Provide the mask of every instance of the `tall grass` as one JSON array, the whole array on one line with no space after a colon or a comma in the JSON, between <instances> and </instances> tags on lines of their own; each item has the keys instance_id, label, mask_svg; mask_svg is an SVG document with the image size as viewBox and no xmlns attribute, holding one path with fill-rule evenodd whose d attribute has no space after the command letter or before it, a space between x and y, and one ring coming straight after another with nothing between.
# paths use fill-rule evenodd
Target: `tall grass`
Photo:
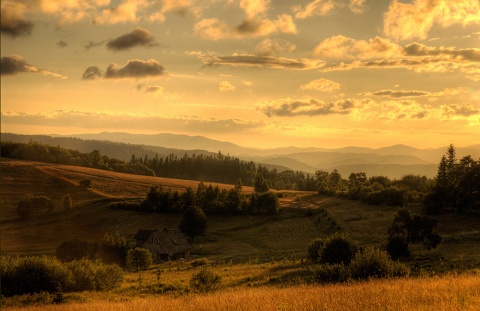
<instances>
[{"instance_id":1,"label":"tall grass","mask_svg":"<svg viewBox=\"0 0 480 311\"><path fill-rule=\"evenodd\" d=\"M133 298L129 301L119 302L102 302L74 303L62 305L53 305L25 308L21 310L42 310L63 311L90 310L107 311L136 310L264 310L345 310L353 311L374 310L433 310L437 311L450 310L477 310L480 305L480 277L476 275L449 275L435 278L374 280L344 284L330 285L302 285L294 287L263 287L224 291L208 294L191 294L179 297L171 296L150 296L150 298Z\"/></svg>"}]
</instances>

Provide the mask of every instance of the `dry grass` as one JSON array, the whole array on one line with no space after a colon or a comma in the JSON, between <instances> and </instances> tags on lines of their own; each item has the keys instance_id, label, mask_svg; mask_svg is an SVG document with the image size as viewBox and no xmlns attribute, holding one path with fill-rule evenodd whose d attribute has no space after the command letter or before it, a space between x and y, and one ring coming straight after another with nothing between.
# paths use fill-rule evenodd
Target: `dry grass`
<instances>
[{"instance_id":1,"label":"dry grass","mask_svg":"<svg viewBox=\"0 0 480 311\"><path fill-rule=\"evenodd\" d=\"M81 303L70 303L62 305L53 305L22 308L22 310L42 310L63 311L89 310L106 311L137 310L260 310L264 311L275 310L345 310L352 311L375 310L426 310L439 311L456 310L477 311L480 304L480 279L478 275L458 276L453 275L434 278L383 280L336 285L321 286L317 285L304 285L283 288L273 287L263 287L247 289L223 291L202 295L191 294L177 297L167 295L142 298L135 297L122 299L118 296L117 301L101 301ZM10 310L20 310L14 308Z\"/></svg>"}]
</instances>

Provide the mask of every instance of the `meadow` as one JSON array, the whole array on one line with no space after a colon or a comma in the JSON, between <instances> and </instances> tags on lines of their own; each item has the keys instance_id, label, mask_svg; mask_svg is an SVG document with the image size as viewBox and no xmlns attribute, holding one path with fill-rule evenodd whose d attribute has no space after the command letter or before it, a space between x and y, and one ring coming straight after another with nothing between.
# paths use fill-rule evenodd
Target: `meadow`
<instances>
[{"instance_id":1,"label":"meadow","mask_svg":"<svg viewBox=\"0 0 480 311\"><path fill-rule=\"evenodd\" d=\"M387 240L387 231L397 210L393 207L374 206L355 201L319 195L311 192L279 192L281 210L277 216L236 216L214 215L208 217L207 236L194 239L193 261L171 262L153 266L142 274L141 283L138 273L127 272L121 288L106 293L92 292L64 294L67 304L29 307L33 310L155 310L160 307L171 310L401 310L474 310L480 302L480 255L480 218L466 215L446 214L439 216L438 232L445 238L436 250L427 251L418 246L412 247L411 269L415 277L408 279L378 280L331 285L315 285L312 281L313 264L305 263L306 245L316 238L324 238L335 232L347 233L359 247L370 246L383 247ZM180 222L181 214L155 214L109 209L107 204L126 199L143 199L151 186L156 185L181 191L189 187L196 188L198 181L190 181L131 175L71 166L1 159L1 254L54 256L56 248L62 241L75 238L98 243L104 233L119 231L133 247L133 237L138 229L157 229L176 227ZM18 202L25 193L50 196L55 204L55 209L51 214L24 220L20 219L15 211ZM189 288L189 281L198 263L208 266L222 278L219 290L208 294L195 294ZM72 198L74 206L67 212L61 208L61 198L68 193ZM9 298L5 303L14 310L22 301ZM92 180L92 188L81 188L80 182L86 179ZM234 186L212 183L222 189L229 189ZM412 212L420 212L420 206L411 206ZM243 187L245 194L253 192L252 188ZM467 272L456 276L456 271Z\"/></svg>"}]
</instances>

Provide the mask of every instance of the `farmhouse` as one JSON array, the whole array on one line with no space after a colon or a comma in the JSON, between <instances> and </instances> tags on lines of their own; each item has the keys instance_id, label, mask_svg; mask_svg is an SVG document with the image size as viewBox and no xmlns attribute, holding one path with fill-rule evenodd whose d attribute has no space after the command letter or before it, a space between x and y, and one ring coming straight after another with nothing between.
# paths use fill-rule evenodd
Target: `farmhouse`
<instances>
[{"instance_id":1,"label":"farmhouse","mask_svg":"<svg viewBox=\"0 0 480 311\"><path fill-rule=\"evenodd\" d=\"M184 258L189 259L192 247L180 230L178 229L150 230L145 230L139 229L134 238L136 239L136 246L150 250L152 254L152 258L154 262L158 262L172 260L176 260Z\"/></svg>"}]
</instances>

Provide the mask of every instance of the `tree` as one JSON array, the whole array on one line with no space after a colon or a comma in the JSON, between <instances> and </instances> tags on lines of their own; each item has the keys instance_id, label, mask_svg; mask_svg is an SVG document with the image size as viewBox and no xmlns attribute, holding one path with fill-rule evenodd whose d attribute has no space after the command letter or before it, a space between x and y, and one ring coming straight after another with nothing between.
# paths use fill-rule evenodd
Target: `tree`
<instances>
[{"instance_id":1,"label":"tree","mask_svg":"<svg viewBox=\"0 0 480 311\"><path fill-rule=\"evenodd\" d=\"M407 208L400 208L395 216L391 226L388 231L389 235L387 249L392 257L408 256L409 252L408 247L408 243L422 243L425 249L434 249L442 240L441 235L432 231L438 223L437 219L431 217L415 215L412 216L410 212Z\"/></svg>"},{"instance_id":2,"label":"tree","mask_svg":"<svg viewBox=\"0 0 480 311\"><path fill-rule=\"evenodd\" d=\"M48 197L44 196L35 196L31 194L27 194L19 201L17 209L17 214L21 217L25 219L27 218L34 217L53 211L54 207L52 200Z\"/></svg>"},{"instance_id":3,"label":"tree","mask_svg":"<svg viewBox=\"0 0 480 311\"><path fill-rule=\"evenodd\" d=\"M144 248L137 248L133 249L130 249L127 254L126 263L127 263L127 267L134 271L138 271L147 270L153 262L152 257L152 255L150 251Z\"/></svg>"},{"instance_id":4,"label":"tree","mask_svg":"<svg viewBox=\"0 0 480 311\"><path fill-rule=\"evenodd\" d=\"M269 190L268 182L267 181L261 173L258 173L255 178L254 185L254 189L256 193L261 193L268 192Z\"/></svg>"},{"instance_id":5,"label":"tree","mask_svg":"<svg viewBox=\"0 0 480 311\"><path fill-rule=\"evenodd\" d=\"M100 244L100 253L102 260L106 263L110 263L117 264L121 266L125 266L126 262L126 257L128 250L128 246L125 237L121 235L117 230L114 234L108 233L104 235Z\"/></svg>"},{"instance_id":6,"label":"tree","mask_svg":"<svg viewBox=\"0 0 480 311\"><path fill-rule=\"evenodd\" d=\"M199 207L193 206L188 208L184 211L182 219L180 225L180 230L189 237L194 238L195 236L206 235L207 219L203 211Z\"/></svg>"},{"instance_id":7,"label":"tree","mask_svg":"<svg viewBox=\"0 0 480 311\"><path fill-rule=\"evenodd\" d=\"M63 197L62 201L62 205L65 210L69 210L71 209L73 205L72 200L69 194L67 194Z\"/></svg>"},{"instance_id":8,"label":"tree","mask_svg":"<svg viewBox=\"0 0 480 311\"><path fill-rule=\"evenodd\" d=\"M348 265L354 256L356 251L356 247L354 244L346 234L336 233L326 239L323 247L320 252L320 263L336 264L343 263L344 265Z\"/></svg>"}]
</instances>

